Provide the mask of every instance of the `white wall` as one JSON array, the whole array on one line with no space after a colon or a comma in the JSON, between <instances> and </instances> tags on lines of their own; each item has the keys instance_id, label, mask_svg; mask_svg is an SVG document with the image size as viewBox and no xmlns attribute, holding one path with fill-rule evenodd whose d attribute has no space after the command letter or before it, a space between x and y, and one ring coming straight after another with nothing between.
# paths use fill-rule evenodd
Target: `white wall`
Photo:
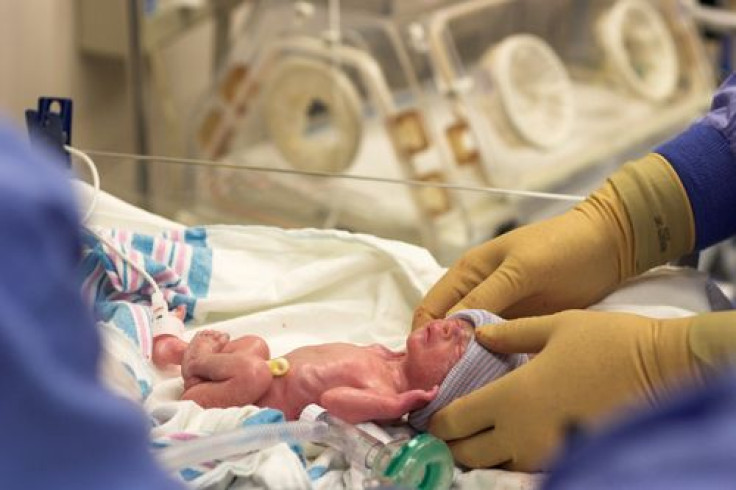
<instances>
[{"instance_id":1,"label":"white wall","mask_svg":"<svg viewBox=\"0 0 736 490\"><path fill-rule=\"evenodd\" d=\"M0 110L18 124L24 125L24 110L35 106L37 97L41 95L53 95L73 97L75 104L73 135L75 143L81 146L91 145L126 150L130 144L132 131L129 116L125 64L118 61L99 59L86 59L76 49L74 0L0 0L0 59L3 65L0 80Z\"/></svg>"},{"instance_id":2,"label":"white wall","mask_svg":"<svg viewBox=\"0 0 736 490\"><path fill-rule=\"evenodd\" d=\"M35 107L37 97L44 95L72 97L74 101L73 144L79 147L131 152L135 150L126 64L124 60L81 54L77 41L78 18L76 0L0 0L0 113L24 129L24 110ZM199 95L207 86L212 75L210 70L211 26L205 23L160 51L160 64L164 69L176 116L180 122L179 127L184 128ZM158 154L183 154L185 150L185 135L174 131L166 125L161 109L161 91L149 87L148 100L151 152ZM126 163L100 162L103 180L125 197L132 197L133 173ZM129 0L106 0L124 2Z\"/></svg>"}]
</instances>

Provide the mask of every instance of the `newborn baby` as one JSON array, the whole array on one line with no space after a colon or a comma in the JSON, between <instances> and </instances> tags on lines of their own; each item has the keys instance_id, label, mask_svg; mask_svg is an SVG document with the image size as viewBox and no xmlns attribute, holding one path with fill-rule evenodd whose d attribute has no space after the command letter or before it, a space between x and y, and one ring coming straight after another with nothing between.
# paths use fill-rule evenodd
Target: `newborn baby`
<instances>
[{"instance_id":1,"label":"newborn baby","mask_svg":"<svg viewBox=\"0 0 736 490\"><path fill-rule=\"evenodd\" d=\"M317 403L333 414L352 424L372 420L393 420L426 406L437 397L440 386L451 371L459 365L470 345L479 346L473 339L473 326L488 323L488 317L478 318L462 313L443 320L436 320L408 335L405 352L394 352L380 345L361 346L345 343L330 343L299 348L276 360L270 360L269 348L262 338L254 336L245 336L231 341L227 334L208 330L199 332L189 344L172 335L155 337L153 357L155 365L180 364L184 381L183 399L193 400L204 408L238 406L252 404L280 409L289 420L296 419L307 404ZM484 354L493 358L495 378L521 363L512 356L497 356L480 347ZM480 368L474 375L476 382L486 383L490 380Z\"/></svg>"}]
</instances>

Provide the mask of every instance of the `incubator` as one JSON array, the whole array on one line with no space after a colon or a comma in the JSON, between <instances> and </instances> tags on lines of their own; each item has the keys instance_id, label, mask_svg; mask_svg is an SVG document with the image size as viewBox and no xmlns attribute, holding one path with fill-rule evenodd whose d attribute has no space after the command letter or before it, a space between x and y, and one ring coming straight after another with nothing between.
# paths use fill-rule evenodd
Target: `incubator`
<instances>
[{"instance_id":1,"label":"incubator","mask_svg":"<svg viewBox=\"0 0 736 490\"><path fill-rule=\"evenodd\" d=\"M193 158L274 169L273 173L214 171L209 178L192 181L192 213L226 220L294 227L334 227L413 242L428 248L446 263L471 246L518 224L558 211L537 200L476 192L458 192L445 184L584 194L615 166L649 149L689 123L706 107L714 84L691 18L672 1L622 0L571 1L481 0L417 2L299 1L276 0L256 3L243 33L235 42L225 67L196 112L190 132ZM421 182L427 186L368 185L348 177L380 177ZM315 174L301 179L277 173L291 170Z\"/></svg>"},{"instance_id":2,"label":"incubator","mask_svg":"<svg viewBox=\"0 0 736 490\"><path fill-rule=\"evenodd\" d=\"M252 426L183 443L164 449L158 454L160 461L173 471L208 461L226 458L265 448L281 442L313 442L326 444L341 451L348 462L365 475L364 487L369 488L386 485L398 485L402 488L413 488L421 490L439 490L448 489L452 483L454 463L451 453L445 443L428 434L420 434L411 439L400 439L385 441L356 426L349 424L330 414L321 407L313 404L305 408L298 422L285 422L276 424Z\"/></svg>"}]
</instances>

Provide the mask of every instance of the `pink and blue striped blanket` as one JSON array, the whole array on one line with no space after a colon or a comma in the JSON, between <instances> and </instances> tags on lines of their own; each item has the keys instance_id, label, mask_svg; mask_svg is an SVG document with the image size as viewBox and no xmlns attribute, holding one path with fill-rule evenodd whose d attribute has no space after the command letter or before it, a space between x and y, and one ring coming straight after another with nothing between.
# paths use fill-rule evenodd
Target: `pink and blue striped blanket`
<instances>
[{"instance_id":1,"label":"pink and blue striped blanket","mask_svg":"<svg viewBox=\"0 0 736 490\"><path fill-rule=\"evenodd\" d=\"M196 311L197 299L207 296L212 272L212 251L207 242L207 232L203 227L177 230L169 230L153 236L134 233L119 229L95 229L96 233L102 235L150 275L162 291L171 310L183 304L186 308L186 320L191 319ZM82 292L85 298L93 307L96 320L110 324L121 331L136 345L143 356L150 358L152 343L152 317L150 300L153 288L140 273L88 230L84 235L81 269L83 276Z\"/></svg>"}]
</instances>

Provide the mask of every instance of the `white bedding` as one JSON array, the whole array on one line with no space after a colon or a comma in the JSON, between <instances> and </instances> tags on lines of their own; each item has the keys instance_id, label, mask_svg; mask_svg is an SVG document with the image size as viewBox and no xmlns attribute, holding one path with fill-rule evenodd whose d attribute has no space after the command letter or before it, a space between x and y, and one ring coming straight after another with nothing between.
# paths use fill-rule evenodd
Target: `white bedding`
<instances>
[{"instance_id":1,"label":"white bedding","mask_svg":"<svg viewBox=\"0 0 736 490\"><path fill-rule=\"evenodd\" d=\"M203 325L228 332L233 336L256 334L266 338L274 356L307 344L340 341L359 343L380 342L393 349L402 348L409 327L413 308L444 271L426 250L412 245L337 231L306 230L292 231L263 227L207 226L213 253L213 273L208 297L199 301L193 325L188 325L188 337ZM312 481L298 458L284 443L219 467L218 471L192 481L195 486L213 488L332 488L353 485L355 474L343 470L335 458L323 457L328 467L324 476ZM706 277L696 272L674 272L668 269L657 272L650 279L631 284L598 305L598 309L638 312L655 316L680 316L710 309L705 292ZM154 437L182 431L211 432L236 427L257 410L251 407L206 411L189 402L177 401L182 382L174 373L159 373L144 362L141 368L149 371L153 390L144 407L160 424L153 431ZM182 227L175 223L103 194L91 224L147 233ZM456 488L523 489L535 487L541 477L498 470L477 470L457 475ZM137 351L109 329L102 328L105 352L114 359L138 357ZM113 366L106 362L105 376L119 382Z\"/></svg>"}]
</instances>

